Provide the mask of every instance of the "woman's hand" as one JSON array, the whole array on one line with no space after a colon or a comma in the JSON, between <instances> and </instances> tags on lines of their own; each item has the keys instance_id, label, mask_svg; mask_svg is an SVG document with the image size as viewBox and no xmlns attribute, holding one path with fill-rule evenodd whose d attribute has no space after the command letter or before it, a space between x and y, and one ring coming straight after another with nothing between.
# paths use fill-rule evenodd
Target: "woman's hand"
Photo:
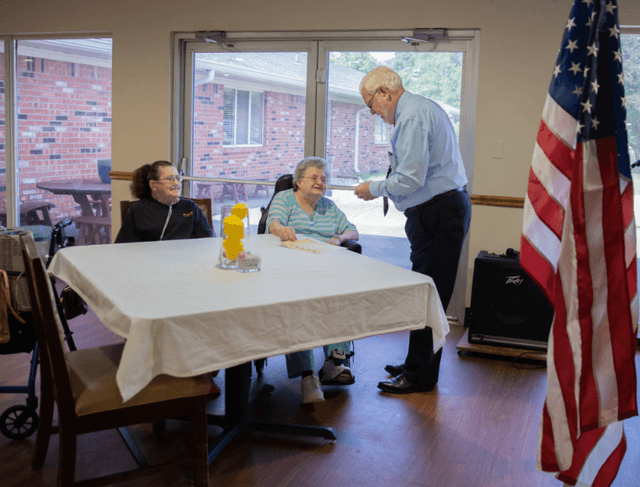
<instances>
[{"instance_id":1,"label":"woman's hand","mask_svg":"<svg viewBox=\"0 0 640 487\"><path fill-rule=\"evenodd\" d=\"M282 242L283 241L293 241L297 240L294 228L290 227L284 227L284 226L279 229L279 231L278 235Z\"/></svg>"},{"instance_id":2,"label":"woman's hand","mask_svg":"<svg viewBox=\"0 0 640 487\"><path fill-rule=\"evenodd\" d=\"M335 236L328 240L328 244L329 243L333 245L339 246L342 244L342 240L341 237L336 235L337 236Z\"/></svg>"}]
</instances>

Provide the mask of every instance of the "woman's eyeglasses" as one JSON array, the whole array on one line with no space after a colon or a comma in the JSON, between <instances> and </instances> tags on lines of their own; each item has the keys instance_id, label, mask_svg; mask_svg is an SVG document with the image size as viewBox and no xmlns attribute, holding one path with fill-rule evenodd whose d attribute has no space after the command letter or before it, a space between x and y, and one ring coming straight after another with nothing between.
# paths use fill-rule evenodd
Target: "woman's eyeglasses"
<instances>
[{"instance_id":1,"label":"woman's eyeglasses","mask_svg":"<svg viewBox=\"0 0 640 487\"><path fill-rule=\"evenodd\" d=\"M167 181L171 183L178 182L176 183L180 183L182 178L179 176L171 176L169 177L160 179L156 179L156 181Z\"/></svg>"},{"instance_id":2,"label":"woman's eyeglasses","mask_svg":"<svg viewBox=\"0 0 640 487\"><path fill-rule=\"evenodd\" d=\"M327 183L327 178L323 177L320 178L316 175L312 176L306 176L301 179L311 179L314 184L319 180L320 180L321 184L326 185Z\"/></svg>"}]
</instances>

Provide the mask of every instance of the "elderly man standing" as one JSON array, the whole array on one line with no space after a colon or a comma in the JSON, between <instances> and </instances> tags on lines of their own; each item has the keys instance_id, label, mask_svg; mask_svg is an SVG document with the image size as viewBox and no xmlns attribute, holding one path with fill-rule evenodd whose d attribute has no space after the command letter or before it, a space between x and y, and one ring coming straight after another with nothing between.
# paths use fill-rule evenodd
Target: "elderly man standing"
<instances>
[{"instance_id":1,"label":"elderly man standing","mask_svg":"<svg viewBox=\"0 0 640 487\"><path fill-rule=\"evenodd\" d=\"M361 96L372 114L378 115L387 123L395 126L391 141L393 152L390 156L390 172L386 180L362 183L355 188L356 196L366 201L382 196L390 198L398 210L404 212L406 219L405 230L410 243L412 270L428 275L433 278L445 311L452 295L463 243L470 224L471 214L470 198L466 190L467 178L453 125L444 110L433 100L405 90L399 75L389 68L380 66L367 73L360 84ZM400 394L433 390L438 380L442 349L434 354L432 329L427 327L421 330L411 331L408 352L403 365L386 365L385 370L395 378L381 382L377 386L385 392Z\"/></svg>"}]
</instances>

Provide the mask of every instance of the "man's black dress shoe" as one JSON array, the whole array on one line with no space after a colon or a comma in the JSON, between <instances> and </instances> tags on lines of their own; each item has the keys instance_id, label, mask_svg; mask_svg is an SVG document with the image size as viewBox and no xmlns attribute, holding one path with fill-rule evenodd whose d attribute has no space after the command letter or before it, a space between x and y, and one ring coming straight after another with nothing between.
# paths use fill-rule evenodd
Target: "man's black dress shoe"
<instances>
[{"instance_id":1,"label":"man's black dress shoe","mask_svg":"<svg viewBox=\"0 0 640 487\"><path fill-rule=\"evenodd\" d=\"M400 364L402 365L386 365L385 367L385 371L386 371L391 375L395 377L403 373L405 369L405 364Z\"/></svg>"},{"instance_id":2,"label":"man's black dress shoe","mask_svg":"<svg viewBox=\"0 0 640 487\"><path fill-rule=\"evenodd\" d=\"M421 391L431 391L435 388L435 384L421 384L410 381L402 374L388 381L379 382L378 388L385 392L397 394L406 394Z\"/></svg>"}]
</instances>

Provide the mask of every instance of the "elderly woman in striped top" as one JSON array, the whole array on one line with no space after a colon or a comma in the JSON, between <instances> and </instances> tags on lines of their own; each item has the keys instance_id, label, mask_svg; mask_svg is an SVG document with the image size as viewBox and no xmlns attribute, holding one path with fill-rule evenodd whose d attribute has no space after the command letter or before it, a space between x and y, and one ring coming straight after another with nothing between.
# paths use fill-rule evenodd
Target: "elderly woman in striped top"
<instances>
[{"instance_id":1,"label":"elderly woman in striped top","mask_svg":"<svg viewBox=\"0 0 640 487\"><path fill-rule=\"evenodd\" d=\"M345 215L332 201L325 197L327 178L325 171L328 165L324 159L315 157L307 157L298 164L293 177L293 189L281 191L275 195L271 203L267 223L267 232L277 236L283 241L294 241L299 236L308 236L338 246L347 239L359 240L359 235L355 226L348 221ZM320 378L316 377L312 350L294 353L286 355L287 370L289 378L302 377L301 388L304 403L322 402L324 398L320 385L320 380L325 384L352 384L355 378L347 365L347 358L350 354L349 342L344 342L325 346L325 363L319 372Z\"/></svg>"}]
</instances>

